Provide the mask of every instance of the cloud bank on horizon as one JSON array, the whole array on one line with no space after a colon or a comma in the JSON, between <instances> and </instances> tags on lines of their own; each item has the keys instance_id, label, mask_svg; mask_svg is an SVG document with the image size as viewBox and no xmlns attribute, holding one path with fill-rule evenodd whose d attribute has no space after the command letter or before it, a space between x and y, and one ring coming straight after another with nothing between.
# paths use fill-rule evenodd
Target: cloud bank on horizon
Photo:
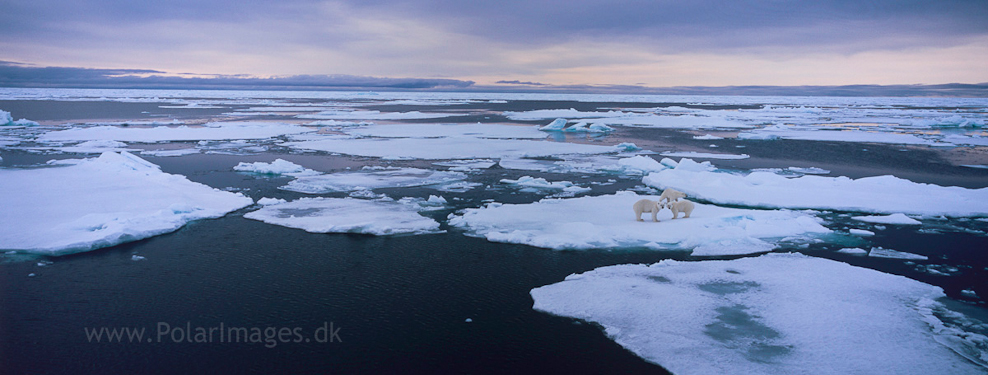
<instances>
[{"instance_id":1,"label":"cloud bank on horizon","mask_svg":"<svg viewBox=\"0 0 988 375\"><path fill-rule=\"evenodd\" d=\"M377 85L462 86L471 81L489 85L531 83L554 85L704 86L769 85L926 84L988 82L988 7L983 0L913 1L882 0L865 2L832 0L816 2L761 0L737 2L612 1L576 0L567 2L414 0L341 0L335 1L293 0L262 2L163 0L158 2L41 0L0 2L3 60L45 66L91 68L147 77L166 71L221 75L213 78L264 79L274 76L296 83L370 81ZM389 79L368 77L428 77ZM54 67L46 73L61 73Z\"/></svg>"}]
</instances>

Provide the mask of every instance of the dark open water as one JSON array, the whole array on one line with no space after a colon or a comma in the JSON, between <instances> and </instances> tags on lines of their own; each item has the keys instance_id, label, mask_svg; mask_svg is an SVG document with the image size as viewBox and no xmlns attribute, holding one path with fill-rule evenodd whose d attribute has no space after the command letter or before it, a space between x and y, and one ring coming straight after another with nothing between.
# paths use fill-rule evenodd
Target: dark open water
<instances>
[{"instance_id":1,"label":"dark open water","mask_svg":"<svg viewBox=\"0 0 988 375\"><path fill-rule=\"evenodd\" d=\"M664 259L689 259L683 252L625 251L555 251L524 246L493 243L452 230L445 234L388 237L309 233L242 218L245 209L219 219L194 222L173 233L100 250L53 258L8 257L0 266L0 373L274 373L664 373L661 367L645 362L605 337L599 327L533 311L529 290L600 266L630 263L652 263ZM910 174L915 181L975 187L988 186L985 172L949 166L925 151L901 152L897 147L867 145L867 156L848 157L863 146L823 142L772 141L745 148L751 160L714 162L718 165L742 168L802 166L825 167L837 175ZM965 266L953 276L936 276L899 261L836 254L842 244L814 245L806 249L788 249L901 275L943 287L949 296L961 299L960 290L972 288L981 296L988 296L988 237L955 230L929 234L890 225L861 247L878 246L930 256L929 263ZM171 158L144 157L169 171L218 188L235 187L255 199L262 197L294 199L302 195L275 189L289 178L262 179L231 171L239 161L270 161L280 157L324 172L381 161L320 154L297 155L274 152L249 156L199 155ZM199 327L298 328L306 340L331 321L340 341L269 343L219 343L172 342L174 336L157 337L158 325ZM477 207L483 199L511 202L534 202L540 195L480 189L464 193L441 193L457 207L429 214L440 220L457 208ZM634 139L642 146L689 143L709 144L674 131L633 129L620 131L607 140ZM88 341L85 328L144 328L146 342L96 343ZM493 169L470 180L489 183L526 174L581 182L607 180L607 176L552 175ZM5 167L79 155L39 155L4 151ZM436 194L432 189L383 190L396 197ZM622 180L593 194L604 194L638 185L638 180ZM984 231L988 223L970 221L950 224ZM833 214L831 228L840 230L845 224ZM722 152L737 141L723 140ZM135 253L147 259L133 262Z\"/></svg>"}]
</instances>

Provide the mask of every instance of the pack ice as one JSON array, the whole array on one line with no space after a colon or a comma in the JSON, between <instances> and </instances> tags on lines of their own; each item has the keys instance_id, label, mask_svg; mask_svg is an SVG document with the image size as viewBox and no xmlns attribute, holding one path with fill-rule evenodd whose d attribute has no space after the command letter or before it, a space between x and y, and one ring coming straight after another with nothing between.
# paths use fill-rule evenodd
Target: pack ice
<instances>
[{"instance_id":1,"label":"pack ice","mask_svg":"<svg viewBox=\"0 0 988 375\"><path fill-rule=\"evenodd\" d=\"M551 249L582 249L644 247L660 250L692 250L692 256L706 256L756 253L771 251L778 240L817 236L831 232L810 215L791 211L746 210L698 204L689 219L672 219L671 211L663 210L658 216L660 223L635 221L632 205L639 199L658 200L659 196L640 196L630 192L620 192L613 195L564 199L546 199L530 204L492 204L485 207L465 210L459 215L449 217L449 224L467 230L469 234L480 236L494 242L516 243Z\"/></svg>"},{"instance_id":2,"label":"pack ice","mask_svg":"<svg viewBox=\"0 0 988 375\"><path fill-rule=\"evenodd\" d=\"M0 169L0 226L0 249L53 254L62 254L86 251L141 239L173 231L193 220L219 217L253 203L251 199L242 195L218 190L189 180L183 176L164 173L155 165L126 152L106 152L97 158L62 161L51 167L18 169Z\"/></svg>"},{"instance_id":3,"label":"pack ice","mask_svg":"<svg viewBox=\"0 0 988 375\"><path fill-rule=\"evenodd\" d=\"M245 214L245 218L257 220L267 223L305 230L314 233L358 233L379 235L439 233L439 223L429 218L421 216L414 207L390 199L376 200L368 200L349 198L320 198L302 198L289 202L276 202L272 204L264 205L261 209Z\"/></svg>"},{"instance_id":4,"label":"pack ice","mask_svg":"<svg viewBox=\"0 0 988 375\"><path fill-rule=\"evenodd\" d=\"M205 141L228 140L263 139L286 135L313 132L315 129L297 125L287 124L251 122L225 122L223 123L209 123L202 126L179 126L129 127L107 126L81 127L41 134L36 140L42 142L114 140L113 141L148 143L176 141Z\"/></svg>"},{"instance_id":5,"label":"pack ice","mask_svg":"<svg viewBox=\"0 0 988 375\"><path fill-rule=\"evenodd\" d=\"M988 215L988 188L975 189L919 183L889 175L852 179L845 177L802 176L795 178L789 178L768 172L755 172L745 175L738 175L716 170L713 166L696 163L689 159L683 159L676 167L652 173L642 179L645 184L659 189L672 188L682 191L691 196L715 203L770 208L804 208L894 214L906 214L959 217Z\"/></svg>"},{"instance_id":6,"label":"pack ice","mask_svg":"<svg viewBox=\"0 0 988 375\"><path fill-rule=\"evenodd\" d=\"M943 305L934 300L944 296L940 287L839 262L797 254L770 253L763 256L726 261L687 262L668 260L650 265L615 265L568 276L564 281L531 290L536 311L599 323L609 338L648 361L656 363L677 374L983 374L986 370L971 361L984 363L986 353L975 344L983 336L947 327L933 311L943 311Z\"/></svg>"},{"instance_id":7,"label":"pack ice","mask_svg":"<svg viewBox=\"0 0 988 375\"><path fill-rule=\"evenodd\" d=\"M424 186L451 183L464 180L468 177L465 173L452 171L438 171L415 168L366 168L360 171L334 173L312 176L301 176L279 189L309 194L319 194L333 192L345 192L359 190L371 190L380 188Z\"/></svg>"},{"instance_id":8,"label":"pack ice","mask_svg":"<svg viewBox=\"0 0 988 375\"><path fill-rule=\"evenodd\" d=\"M616 147L556 142L506 139L489 139L469 137L452 137L450 138L377 138L343 139L334 138L285 143L281 145L301 149L332 152L350 155L374 157L389 159L426 159L430 160L492 158L535 156L549 156L561 154L601 154L619 152Z\"/></svg>"}]
</instances>

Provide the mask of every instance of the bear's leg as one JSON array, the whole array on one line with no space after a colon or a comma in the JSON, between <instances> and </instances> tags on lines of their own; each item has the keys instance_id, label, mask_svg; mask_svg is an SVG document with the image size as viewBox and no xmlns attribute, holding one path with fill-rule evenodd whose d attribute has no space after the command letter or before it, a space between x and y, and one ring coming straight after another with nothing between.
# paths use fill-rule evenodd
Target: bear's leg
<instances>
[{"instance_id":1,"label":"bear's leg","mask_svg":"<svg viewBox=\"0 0 988 375\"><path fill-rule=\"evenodd\" d=\"M673 218L671 219L677 219L678 217L678 210L677 210L673 208L671 210L673 214Z\"/></svg>"},{"instance_id":2,"label":"bear's leg","mask_svg":"<svg viewBox=\"0 0 988 375\"><path fill-rule=\"evenodd\" d=\"M659 220L657 218L657 214L659 210L655 208L653 208L651 212L653 222L659 222Z\"/></svg>"},{"instance_id":3,"label":"bear's leg","mask_svg":"<svg viewBox=\"0 0 988 375\"><path fill-rule=\"evenodd\" d=\"M685 214L684 218L689 218L691 213L693 209L692 207L688 208L687 209L685 212Z\"/></svg>"},{"instance_id":4,"label":"bear's leg","mask_svg":"<svg viewBox=\"0 0 988 375\"><path fill-rule=\"evenodd\" d=\"M635 208L636 221L643 221L641 217L642 211L636 207Z\"/></svg>"}]
</instances>

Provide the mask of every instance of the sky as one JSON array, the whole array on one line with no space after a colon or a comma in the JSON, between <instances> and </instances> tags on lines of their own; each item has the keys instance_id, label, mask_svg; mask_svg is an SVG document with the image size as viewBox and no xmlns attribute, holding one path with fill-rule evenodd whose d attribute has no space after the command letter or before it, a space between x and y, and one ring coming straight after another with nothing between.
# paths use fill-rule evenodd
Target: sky
<instances>
[{"instance_id":1,"label":"sky","mask_svg":"<svg viewBox=\"0 0 988 375\"><path fill-rule=\"evenodd\" d=\"M26 80L30 74L41 74L47 80L74 72L87 74L113 72L118 75L226 79L361 80L382 84L416 84L509 86L596 85L664 87L682 86L797 85L884 85L988 82L988 0L832 0L810 1L758 0L747 1L527 0L470 1L456 0L281 0L277 1L191 0L0 0L0 67Z\"/></svg>"}]
</instances>

